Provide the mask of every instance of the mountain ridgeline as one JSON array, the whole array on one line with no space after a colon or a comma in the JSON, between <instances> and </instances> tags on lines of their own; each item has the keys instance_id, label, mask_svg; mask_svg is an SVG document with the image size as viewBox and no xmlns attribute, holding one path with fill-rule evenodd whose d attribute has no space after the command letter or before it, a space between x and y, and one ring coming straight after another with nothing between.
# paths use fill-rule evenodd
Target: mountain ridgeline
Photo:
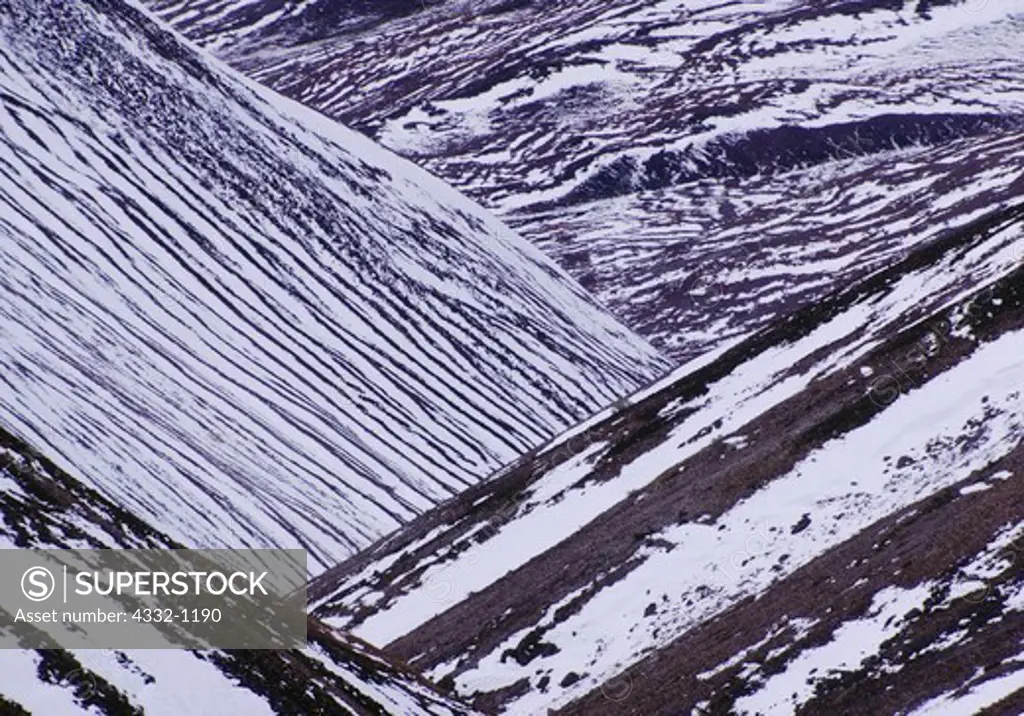
<instances>
[{"instance_id":1,"label":"mountain ridgeline","mask_svg":"<svg viewBox=\"0 0 1024 716\"><path fill-rule=\"evenodd\" d=\"M377 139L479 200L541 248L636 331L681 363L824 297L830 290L888 264L942 230L977 218L977 211L1005 206L1022 161L1020 139L1024 124L1024 0L862 0L766 2L611 0L446 0L373 6L329 0L285 4L258 0L144 0L157 14L241 71Z\"/></svg>"},{"instance_id":2,"label":"mountain ridgeline","mask_svg":"<svg viewBox=\"0 0 1024 716\"><path fill-rule=\"evenodd\" d=\"M442 695L407 668L393 662L362 641L335 632L314 620L309 621L310 646L304 651L118 651L47 649L0 650L0 715L46 714L56 716L133 716L184 713L208 716L278 714L329 716L395 713L412 713L436 716L466 716L474 711ZM182 546L70 475L15 436L0 428L0 548L65 549L174 549ZM0 609L0 631L12 627L11 615Z\"/></svg>"},{"instance_id":3,"label":"mountain ridgeline","mask_svg":"<svg viewBox=\"0 0 1024 716\"><path fill-rule=\"evenodd\" d=\"M114 1L1 0L0 5L0 326L0 423L171 536L196 546L287 546L308 548L314 570L330 565L661 373L670 363L616 320L548 259L474 204L432 177L367 140L226 70L197 52L129 3Z\"/></svg>"},{"instance_id":4,"label":"mountain ridgeline","mask_svg":"<svg viewBox=\"0 0 1024 716\"><path fill-rule=\"evenodd\" d=\"M551 443L504 473L416 520L370 549L311 582L313 610L324 622L378 644L485 712L530 715L549 709L561 714L881 714L1020 713L1024 691L1024 309L1024 203L990 214L736 343L696 361Z\"/></svg>"},{"instance_id":5,"label":"mountain ridgeline","mask_svg":"<svg viewBox=\"0 0 1024 716\"><path fill-rule=\"evenodd\" d=\"M0 0L0 548L301 547L310 553L308 648L289 651L0 650L0 715L135 715L752 716L1024 714L1024 43L1024 0L792 2L420 0Z\"/></svg>"}]
</instances>

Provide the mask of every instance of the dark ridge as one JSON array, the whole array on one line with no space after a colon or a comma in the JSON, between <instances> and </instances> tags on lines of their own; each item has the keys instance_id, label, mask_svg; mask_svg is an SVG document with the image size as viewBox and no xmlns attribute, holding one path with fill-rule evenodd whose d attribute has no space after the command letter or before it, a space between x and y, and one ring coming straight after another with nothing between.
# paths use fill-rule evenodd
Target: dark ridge
<instances>
[{"instance_id":1,"label":"dark ridge","mask_svg":"<svg viewBox=\"0 0 1024 716\"><path fill-rule=\"evenodd\" d=\"M1024 687L1016 691L1004 699L978 712L975 716L1018 716L1024 713Z\"/></svg>"},{"instance_id":2,"label":"dark ridge","mask_svg":"<svg viewBox=\"0 0 1024 716\"><path fill-rule=\"evenodd\" d=\"M369 716L388 716L389 711L366 694L350 686L320 662L298 651L229 650L198 656L215 664L223 672L250 690L266 698L276 713L282 716L333 716L340 713L350 713ZM309 640L326 653L332 662L363 681L384 684L390 679L417 683L427 689L436 688L417 673L400 665L386 661L370 646L344 643L318 621L309 619ZM425 714L429 712L430 703L424 700L421 704ZM465 713L452 707L454 713Z\"/></svg>"},{"instance_id":3,"label":"dark ridge","mask_svg":"<svg viewBox=\"0 0 1024 716\"><path fill-rule=\"evenodd\" d=\"M194 78L206 84L221 88L221 84L191 48L184 44L174 33L155 22L143 12L122 0L84 0L101 13L117 18L125 23L145 39L150 49L163 58L174 62ZM46 22L52 22L56 14L49 13ZM71 28L66 28L69 37L75 35Z\"/></svg>"},{"instance_id":4,"label":"dark ridge","mask_svg":"<svg viewBox=\"0 0 1024 716\"><path fill-rule=\"evenodd\" d=\"M27 500L18 499L5 491L0 491L0 511L5 531L11 534L17 547L67 547L66 538L81 539L100 547L95 538L70 525L60 525L63 538L54 533L55 517L74 511L84 518L94 520L120 547L143 546L178 548L182 547L146 523L69 475L23 440L0 427L0 449L14 453L18 458L0 453L0 472L11 477L28 496Z\"/></svg>"},{"instance_id":5,"label":"dark ridge","mask_svg":"<svg viewBox=\"0 0 1024 716\"><path fill-rule=\"evenodd\" d=\"M1017 129L1024 125L1021 117L986 114L969 115L961 114L907 115L891 114L854 122L812 128L790 125L769 129L758 129L742 135L728 135L682 150L662 150L641 163L631 156L623 156L599 170L560 199L537 205L537 209L577 204L645 190L661 189L702 179L729 179L771 174L818 165L831 161L874 154L885 151L910 147L938 145L957 139ZM559 181L567 181L572 176L559 176Z\"/></svg>"},{"instance_id":6,"label":"dark ridge","mask_svg":"<svg viewBox=\"0 0 1024 716\"><path fill-rule=\"evenodd\" d=\"M835 1L799 5L790 10L786 10L766 16L755 23L747 23L713 35L695 44L690 53L704 54L723 44L733 43L742 40L754 29L772 32L778 29L796 26L803 22L819 19L832 15L848 16L857 18L861 15L882 10L897 12L903 9L908 0L835 0Z\"/></svg>"},{"instance_id":7,"label":"dark ridge","mask_svg":"<svg viewBox=\"0 0 1024 716\"><path fill-rule=\"evenodd\" d=\"M427 0L322 0L308 3L297 12L293 12L271 23L256 33L260 37L271 38L286 45L295 46L312 43L330 38L342 41L369 30L389 21L412 15L423 10L432 3ZM231 13L223 24L218 22L217 34L223 33L225 27L243 29L252 25L253 19L259 19L275 11L282 4L281 0L273 0L257 6L246 6Z\"/></svg>"},{"instance_id":8,"label":"dark ridge","mask_svg":"<svg viewBox=\"0 0 1024 716\"><path fill-rule=\"evenodd\" d=\"M1006 524L1014 521L1022 506L1019 476L986 491L960 497L959 490L1004 469L1019 470L1024 458L1024 445L1001 460L960 482L879 521L787 576L756 600L744 601L693 629L651 657L558 711L567 716L671 715L705 702L703 714L734 714L736 701L808 650L829 643L838 627L867 613L877 592L886 586L911 587L933 580L936 584L920 612L909 614L903 627L860 665L819 680L812 696L796 713L802 716L833 714L872 716L882 713L906 713L953 686L969 682L982 666L987 680L999 675L999 665L1016 654L1024 623L1022 615L1004 610L1000 587L1018 585L1024 577L1024 544L1020 540L1001 551L1008 566L984 579L984 586L942 605L961 566L982 550ZM817 620L803 636L790 626L776 631L779 623L805 618ZM743 651L744 660L705 678L698 677ZM925 649L963 630L968 634L945 649Z\"/></svg>"},{"instance_id":9,"label":"dark ridge","mask_svg":"<svg viewBox=\"0 0 1024 716\"><path fill-rule=\"evenodd\" d=\"M918 0L917 4L914 9L915 13L927 19L931 18L930 10L935 7L948 6L953 6L961 3L964 0Z\"/></svg>"},{"instance_id":10,"label":"dark ridge","mask_svg":"<svg viewBox=\"0 0 1024 716\"><path fill-rule=\"evenodd\" d=\"M0 716L31 716L31 714L18 704L12 702L0 695Z\"/></svg>"},{"instance_id":11,"label":"dark ridge","mask_svg":"<svg viewBox=\"0 0 1024 716\"><path fill-rule=\"evenodd\" d=\"M290 13L257 31L254 36L268 42L277 42L289 46L298 46L329 39L343 41L354 39L360 34L394 20L410 16L433 7L455 6L461 14L484 15L497 15L530 6L532 0L506 0L492 4L487 0L320 0ZM237 9L218 21L215 33L223 35L226 31L243 30L262 18L278 10L285 4L283 0L268 0L258 5L247 5ZM254 44L259 47L259 39Z\"/></svg>"},{"instance_id":12,"label":"dark ridge","mask_svg":"<svg viewBox=\"0 0 1024 716\"><path fill-rule=\"evenodd\" d=\"M144 716L143 710L132 705L123 693L96 673L84 668L74 655L63 649L40 649L35 652L41 657L38 666L38 678L45 683L70 686L77 702L82 705L95 708L105 716Z\"/></svg>"},{"instance_id":13,"label":"dark ridge","mask_svg":"<svg viewBox=\"0 0 1024 716\"><path fill-rule=\"evenodd\" d=\"M538 623L554 604L579 590L579 595L553 616L556 623L563 622L598 590L622 578L643 561L636 555L654 532L705 514L712 520L792 466L816 447L871 420L896 398L875 395L875 384L858 372L837 371L770 409L739 429L752 440L741 453L719 441L671 466L631 498L623 500L565 540L387 645L387 653L425 669L462 656L448 684L515 633L528 636L504 657L522 663L566 647L546 636L550 626ZM438 510L432 511L351 562L316 579L310 592L314 600L328 596L339 585L345 590L365 588L382 592L384 608L407 586L419 583L434 556L467 549L469 531L502 523L530 491L533 484L553 467L594 444L611 441L604 458L593 466L587 480L615 479L622 466L665 440L669 431L685 417L685 409L666 415L666 406L684 403L706 393L709 387L764 351L799 340L852 306L885 294L902 278L942 262L953 262L995 233L1024 220L1024 207L1018 206L993 213L910 254L906 259L769 326L714 361L558 446L529 457ZM941 309L940 297L928 311L901 316L883 342L862 359L869 365L908 360L931 338L946 343L940 356L906 366L905 381L892 390L908 394L970 356L977 344L950 333L958 310L981 341L1024 326L1024 267ZM365 569L368 562L396 552L443 524L439 535L363 582L346 584L345 578ZM329 601L315 611L324 618L339 613L353 627L366 618L365 605L353 613ZM475 693L474 706L490 709L517 697L515 693ZM800 531L806 527L796 514L790 529Z\"/></svg>"},{"instance_id":14,"label":"dark ridge","mask_svg":"<svg viewBox=\"0 0 1024 716\"><path fill-rule=\"evenodd\" d=\"M790 471L799 460L828 441L867 423L889 405L840 372L824 383L776 406L741 429L745 434L763 436L759 443L748 446L757 456L728 454L718 443L669 468L641 492L651 498L641 502L625 499L568 539L388 646L388 652L406 660L417 656L416 666L427 670L459 654L488 653L508 634L527 627L559 598L594 581L594 575L608 575L606 583L615 582L639 563L632 561L643 541L626 539L628 535L647 534L672 525L681 506L715 518L771 480ZM981 289L977 296L995 298L1000 310L993 315L977 309L969 311L983 331L1010 321L1009 329L1019 328L1024 318L1024 269L994 286ZM968 341L961 344L950 343L936 365L906 368L910 379L899 388L904 393L921 386L970 354L971 348ZM930 323L913 326L890 339L865 359L872 364L905 356L931 332ZM625 457L606 467L607 478L616 475L620 466L664 439L671 425L666 425L657 439L641 439ZM485 623L506 610L513 603L515 612L494 634L471 625ZM548 627L530 631L530 638L539 643ZM674 397L670 389L655 397L664 405ZM543 594L526 585L545 584ZM472 658L459 665L459 671L472 666ZM974 296L958 305L962 308L973 305ZM569 571L560 570L563 564L573 565ZM771 436L784 436L781 443Z\"/></svg>"},{"instance_id":15,"label":"dark ridge","mask_svg":"<svg viewBox=\"0 0 1024 716\"><path fill-rule=\"evenodd\" d=\"M319 575L309 584L309 598L312 603L329 596L348 577L359 572L382 555L399 552L444 524L448 526L438 537L403 555L378 576L374 587L391 596L407 581L415 583L427 568L413 566L443 543L454 549L469 548L459 539L480 523L500 525L513 514L533 483L555 466L601 441L613 442L607 454L616 456L614 460L605 459L595 468L610 479L618 473L615 465L623 464L658 443L672 427L690 414L684 411L668 418L660 413L672 401L689 402L707 393L709 386L729 375L744 363L774 347L797 341L856 303L883 293L902 277L918 269L937 263L949 254L969 251L987 236L1010 224L1024 220L1024 204L992 213L910 254L901 262L776 321L722 355L718 360L685 376L664 389L628 407L553 448L529 451L520 459L438 507L425 513L356 555ZM1015 285L1012 276L999 284L1003 288L980 293L970 316L977 330L1017 307L1022 302L1024 271L1017 272ZM869 400L860 399L818 426L816 440L825 440L841 428L870 419L880 408ZM911 346L930 329L920 324L904 342ZM323 617L335 615L328 603L316 611ZM992 300L1000 301L1000 310L990 314L977 309L993 310ZM1003 290L1012 301L1001 300ZM356 613L360 619L370 615Z\"/></svg>"},{"instance_id":16,"label":"dark ridge","mask_svg":"<svg viewBox=\"0 0 1024 716\"><path fill-rule=\"evenodd\" d=\"M20 636L19 643L26 644L30 636L33 644L46 643L52 645L48 648L34 650L39 657L37 676L39 682L69 689L73 695L75 702L84 708L93 709L103 716L144 716L143 711L132 704L124 693L101 676L86 667L71 653L59 647L34 625L22 622L15 624L10 613L0 607L0 630L8 630ZM0 694L0 716L28 713L21 706L6 700Z\"/></svg>"},{"instance_id":17,"label":"dark ridge","mask_svg":"<svg viewBox=\"0 0 1024 716\"><path fill-rule=\"evenodd\" d=\"M214 652L207 655L196 653L198 657L214 663L220 670L246 688L265 698L277 715L284 716L331 716L342 713L381 715L385 713L377 703L355 689L339 689L333 696L317 683L317 679L331 680L332 676L325 667L299 652L282 652L255 650ZM343 708L335 696L349 703L350 709Z\"/></svg>"},{"instance_id":18,"label":"dark ridge","mask_svg":"<svg viewBox=\"0 0 1024 716\"><path fill-rule=\"evenodd\" d=\"M71 547L68 540L81 540L98 549L112 547L75 526L77 522L89 522L102 528L117 547L178 548L182 547L94 491L87 488L19 438L0 428L0 474L13 479L28 498L0 490L0 513L7 532L13 534L17 546L42 549ZM365 694L325 664L296 650L232 650L193 652L195 657L213 664L232 681L265 698L277 713L288 716L387 715L387 710L370 695ZM42 682L69 689L77 703L104 716L142 716L142 709L133 705L126 694L79 661L74 654L55 645L39 650L38 678ZM425 695L435 688L410 669L391 663L371 646L344 642L313 618L308 627L311 643L318 645L341 671L365 682L400 688L409 683L421 686L423 713L429 713L436 703ZM15 624L10 614L0 609L0 630L16 629L20 635L37 632L32 644L39 644L38 630L30 624ZM0 716L22 716L28 713L22 706L0 696Z\"/></svg>"}]
</instances>

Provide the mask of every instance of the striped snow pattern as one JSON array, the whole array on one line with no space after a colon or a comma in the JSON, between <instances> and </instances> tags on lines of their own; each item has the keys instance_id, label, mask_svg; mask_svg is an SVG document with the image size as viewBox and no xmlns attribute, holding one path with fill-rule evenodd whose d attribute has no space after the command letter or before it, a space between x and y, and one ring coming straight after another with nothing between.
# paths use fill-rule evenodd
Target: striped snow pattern
<instances>
[{"instance_id":1,"label":"striped snow pattern","mask_svg":"<svg viewBox=\"0 0 1024 716\"><path fill-rule=\"evenodd\" d=\"M344 556L650 378L664 367L663 359L611 317L541 254L453 190L357 135L225 71L117 0L65 3L46 0L0 0L0 402L0 421L175 538L194 545L289 545L310 548L313 568Z\"/></svg>"}]
</instances>

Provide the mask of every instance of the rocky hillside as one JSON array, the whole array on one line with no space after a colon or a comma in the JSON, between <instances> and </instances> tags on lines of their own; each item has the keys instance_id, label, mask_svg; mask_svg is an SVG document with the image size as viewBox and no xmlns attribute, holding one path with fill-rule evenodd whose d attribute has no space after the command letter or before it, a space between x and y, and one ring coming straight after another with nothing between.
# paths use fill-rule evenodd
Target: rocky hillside
<instances>
[{"instance_id":1,"label":"rocky hillside","mask_svg":"<svg viewBox=\"0 0 1024 716\"><path fill-rule=\"evenodd\" d=\"M43 715L54 716L118 716L262 714L326 715L383 713L457 715L473 711L437 693L417 675L392 662L360 640L336 633L311 619L309 648L302 651L115 651L46 649L34 650L0 650L0 714L7 716ZM0 428L0 548L173 548L181 546L65 472L14 436ZM0 609L0 630L11 627L11 615Z\"/></svg>"},{"instance_id":2,"label":"rocky hillside","mask_svg":"<svg viewBox=\"0 0 1024 716\"><path fill-rule=\"evenodd\" d=\"M309 647L301 651L0 651L0 714L419 714L1017 716L1024 712L1024 50L1024 0L657 1L388 0L0 0L0 547L301 546L311 553ZM230 70L158 24L149 9L232 65ZM439 179L373 143L373 138L438 175Z\"/></svg>"},{"instance_id":3,"label":"rocky hillside","mask_svg":"<svg viewBox=\"0 0 1024 716\"><path fill-rule=\"evenodd\" d=\"M734 345L699 359L429 514L312 582L311 597L320 618L379 645L485 711L498 713L633 714L1019 714L1024 694L1024 574L1019 557L1024 541L1024 204L989 214Z\"/></svg>"}]
</instances>

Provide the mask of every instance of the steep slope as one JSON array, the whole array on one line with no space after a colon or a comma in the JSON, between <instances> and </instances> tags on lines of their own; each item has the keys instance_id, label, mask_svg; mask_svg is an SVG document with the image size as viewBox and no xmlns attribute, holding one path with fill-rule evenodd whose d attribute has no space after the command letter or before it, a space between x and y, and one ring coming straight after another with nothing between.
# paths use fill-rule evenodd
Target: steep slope
<instances>
[{"instance_id":1,"label":"steep slope","mask_svg":"<svg viewBox=\"0 0 1024 716\"><path fill-rule=\"evenodd\" d=\"M227 1L146 0L165 18L251 76L372 135L491 207L556 259L641 334L682 362L735 335L743 335L898 256L897 242L876 240L926 205L921 225L960 224L1016 174L1024 105L1024 0L931 0L743 1L642 0L526 2L486 0L368 4L318 0L299 3ZM724 306L703 291L710 257L729 297L752 291L756 310L746 300ZM965 204L936 211L943 220L933 223L928 191L940 185L957 185ZM720 250L757 239L781 226L787 231L754 248L754 267L743 252ZM986 174L1007 161L1009 171L976 184L970 175ZM891 199L914 194L908 205Z\"/></svg>"},{"instance_id":2,"label":"steep slope","mask_svg":"<svg viewBox=\"0 0 1024 716\"><path fill-rule=\"evenodd\" d=\"M653 714L706 713L792 714L969 713L1018 714L1024 682L1024 573L1021 558L1024 506L1024 204L988 214L735 344L700 359L558 439L508 470L411 523L371 549L314 580L310 596L321 618L383 647L482 708L506 713Z\"/></svg>"},{"instance_id":3,"label":"steep slope","mask_svg":"<svg viewBox=\"0 0 1024 716\"><path fill-rule=\"evenodd\" d=\"M512 222L520 232L567 268L607 305L617 306L623 321L683 362L768 324L773 318L820 299L831 291L881 267L890 266L915 248L977 217L1021 199L1024 170L1024 133L1007 131L988 136L831 162L802 170L724 181L706 179L670 188L632 193L592 204L522 213Z\"/></svg>"},{"instance_id":4,"label":"steep slope","mask_svg":"<svg viewBox=\"0 0 1024 716\"><path fill-rule=\"evenodd\" d=\"M472 713L468 708L438 694L420 678L388 660L366 644L333 632L311 619L309 648L303 651L199 652L178 651L0 650L0 713L20 716L27 713L67 716L78 714L119 716L141 714L193 715L266 714L326 715L382 713L455 715ZM175 548L177 544L95 491L87 488L15 437L0 428L0 548ZM10 615L0 610L0 630L10 627Z\"/></svg>"},{"instance_id":5,"label":"steep slope","mask_svg":"<svg viewBox=\"0 0 1024 716\"><path fill-rule=\"evenodd\" d=\"M121 0L0 0L0 393L0 422L175 539L196 546L288 545L309 548L313 569L336 561L661 372L667 364L647 344L623 328L548 259L455 191L363 138L214 64Z\"/></svg>"}]
</instances>

